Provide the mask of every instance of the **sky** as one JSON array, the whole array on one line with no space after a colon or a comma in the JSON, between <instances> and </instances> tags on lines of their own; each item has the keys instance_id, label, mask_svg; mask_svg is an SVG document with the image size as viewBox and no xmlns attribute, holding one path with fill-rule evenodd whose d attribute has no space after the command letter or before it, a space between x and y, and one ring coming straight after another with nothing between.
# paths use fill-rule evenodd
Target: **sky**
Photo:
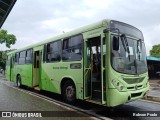
<instances>
[{"instance_id":1,"label":"sky","mask_svg":"<svg viewBox=\"0 0 160 120\"><path fill-rule=\"evenodd\" d=\"M147 54L148 56L151 49L154 44L160 44L159 33L160 35L160 13L159 15L160 7L160 0L154 0L154 2L151 0L44 0L17 0L17 1L11 12L5 22L2 28L7 30L9 34L14 34L17 38L16 44L11 46L11 49L18 49L38 42L63 33L63 32L67 32L86 25L97 22L104 19L111 19L116 20L130 24L140 29L143 33L144 38L146 46ZM0 50L4 50L7 49L4 44L0 45Z\"/></svg>"}]
</instances>

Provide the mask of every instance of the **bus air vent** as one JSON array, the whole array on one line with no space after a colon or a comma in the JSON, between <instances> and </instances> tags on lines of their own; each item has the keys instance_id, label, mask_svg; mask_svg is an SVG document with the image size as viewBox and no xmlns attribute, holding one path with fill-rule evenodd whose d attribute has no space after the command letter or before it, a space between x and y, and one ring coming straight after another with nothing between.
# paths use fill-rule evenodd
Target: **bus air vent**
<instances>
[{"instance_id":1,"label":"bus air vent","mask_svg":"<svg viewBox=\"0 0 160 120\"><path fill-rule=\"evenodd\" d=\"M134 89L134 87L127 87L127 89Z\"/></svg>"},{"instance_id":2,"label":"bus air vent","mask_svg":"<svg viewBox=\"0 0 160 120\"><path fill-rule=\"evenodd\" d=\"M131 97L136 97L141 96L142 92L138 92L140 93L133 93L132 92Z\"/></svg>"}]
</instances>

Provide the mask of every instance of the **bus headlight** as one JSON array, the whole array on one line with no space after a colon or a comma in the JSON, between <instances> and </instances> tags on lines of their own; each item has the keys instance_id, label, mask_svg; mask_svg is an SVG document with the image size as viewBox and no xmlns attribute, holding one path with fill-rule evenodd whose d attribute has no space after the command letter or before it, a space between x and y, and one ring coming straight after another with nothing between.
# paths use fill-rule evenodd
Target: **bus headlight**
<instances>
[{"instance_id":1,"label":"bus headlight","mask_svg":"<svg viewBox=\"0 0 160 120\"><path fill-rule=\"evenodd\" d=\"M112 83L115 84L116 82L116 80L112 80Z\"/></svg>"},{"instance_id":2,"label":"bus headlight","mask_svg":"<svg viewBox=\"0 0 160 120\"><path fill-rule=\"evenodd\" d=\"M114 87L118 89L118 91L125 91L125 88L123 84L116 80L112 80L112 85L113 83Z\"/></svg>"},{"instance_id":3,"label":"bus headlight","mask_svg":"<svg viewBox=\"0 0 160 120\"><path fill-rule=\"evenodd\" d=\"M123 90L123 86L120 86L120 90L122 91Z\"/></svg>"}]
</instances>

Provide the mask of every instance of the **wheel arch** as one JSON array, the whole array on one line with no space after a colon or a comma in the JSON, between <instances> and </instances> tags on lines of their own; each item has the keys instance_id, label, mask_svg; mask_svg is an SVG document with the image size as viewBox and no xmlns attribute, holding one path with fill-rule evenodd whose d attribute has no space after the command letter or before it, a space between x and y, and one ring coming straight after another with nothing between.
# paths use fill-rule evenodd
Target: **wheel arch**
<instances>
[{"instance_id":1,"label":"wheel arch","mask_svg":"<svg viewBox=\"0 0 160 120\"><path fill-rule=\"evenodd\" d=\"M19 75L20 76L19 72L16 76L16 82Z\"/></svg>"},{"instance_id":2,"label":"wheel arch","mask_svg":"<svg viewBox=\"0 0 160 120\"><path fill-rule=\"evenodd\" d=\"M20 81L18 78L19 76L22 77L20 75L19 72L16 76L16 83L19 88L23 85L22 84L21 78L20 77ZM17 84L20 83L19 85Z\"/></svg>"},{"instance_id":3,"label":"wheel arch","mask_svg":"<svg viewBox=\"0 0 160 120\"><path fill-rule=\"evenodd\" d=\"M62 94L62 90L64 85L67 81L71 81L75 87L76 91L76 99L77 97L77 89L75 81L74 82L73 78L67 77L63 77L65 78L62 78L60 85L60 94Z\"/></svg>"}]
</instances>

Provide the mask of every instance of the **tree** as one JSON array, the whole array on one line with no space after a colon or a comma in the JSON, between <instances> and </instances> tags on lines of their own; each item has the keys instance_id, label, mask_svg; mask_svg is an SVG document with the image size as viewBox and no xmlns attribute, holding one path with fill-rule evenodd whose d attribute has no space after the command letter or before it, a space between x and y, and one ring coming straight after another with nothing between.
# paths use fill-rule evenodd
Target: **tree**
<instances>
[{"instance_id":1,"label":"tree","mask_svg":"<svg viewBox=\"0 0 160 120\"><path fill-rule=\"evenodd\" d=\"M155 44L152 48L152 50L150 50L150 55L154 57L160 57L160 44L156 45Z\"/></svg>"},{"instance_id":2,"label":"tree","mask_svg":"<svg viewBox=\"0 0 160 120\"><path fill-rule=\"evenodd\" d=\"M4 71L5 69L5 65L7 57L7 53L13 51L17 49L9 49L11 50L0 51L1 56L0 61L0 69L1 67Z\"/></svg>"},{"instance_id":3,"label":"tree","mask_svg":"<svg viewBox=\"0 0 160 120\"><path fill-rule=\"evenodd\" d=\"M5 65L7 56L6 52L2 51L0 51L1 55L0 62L0 69L4 69L3 70L5 69Z\"/></svg>"},{"instance_id":4,"label":"tree","mask_svg":"<svg viewBox=\"0 0 160 120\"><path fill-rule=\"evenodd\" d=\"M6 43L4 44L6 44L6 47L10 48L11 45L15 44L16 40L16 39L15 35L11 34L9 34L8 35L7 30L2 30L1 28L0 33L0 44Z\"/></svg>"}]
</instances>

